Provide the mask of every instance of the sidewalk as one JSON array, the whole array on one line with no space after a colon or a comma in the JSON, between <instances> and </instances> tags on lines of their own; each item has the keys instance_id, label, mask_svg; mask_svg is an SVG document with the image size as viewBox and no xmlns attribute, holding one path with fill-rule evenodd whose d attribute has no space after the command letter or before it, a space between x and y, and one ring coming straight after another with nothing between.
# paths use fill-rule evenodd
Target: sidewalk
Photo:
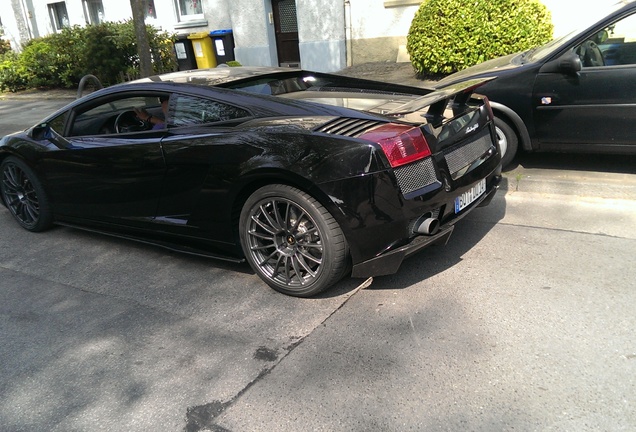
<instances>
[{"instance_id":1,"label":"sidewalk","mask_svg":"<svg viewBox=\"0 0 636 432\"><path fill-rule=\"evenodd\" d=\"M371 62L352 66L342 70L337 73L342 75L399 84L420 87L430 87L435 81L428 79L424 79L418 76L411 63L377 62Z\"/></svg>"},{"instance_id":2,"label":"sidewalk","mask_svg":"<svg viewBox=\"0 0 636 432\"><path fill-rule=\"evenodd\" d=\"M77 93L77 89L31 89L13 93L14 92L6 92L0 93L0 101L5 100L63 100L68 99L70 101L76 99Z\"/></svg>"}]
</instances>

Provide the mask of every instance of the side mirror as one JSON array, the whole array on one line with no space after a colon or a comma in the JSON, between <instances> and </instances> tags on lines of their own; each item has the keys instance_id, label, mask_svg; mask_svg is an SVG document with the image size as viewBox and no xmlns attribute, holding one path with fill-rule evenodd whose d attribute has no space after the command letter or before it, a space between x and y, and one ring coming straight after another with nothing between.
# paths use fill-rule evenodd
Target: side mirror
<instances>
[{"instance_id":1,"label":"side mirror","mask_svg":"<svg viewBox=\"0 0 636 432\"><path fill-rule=\"evenodd\" d=\"M47 140L49 141L58 147L63 148L70 148L71 146L70 142L53 130L48 123L43 123L36 126L31 130L30 135L31 138L37 141Z\"/></svg>"},{"instance_id":2,"label":"side mirror","mask_svg":"<svg viewBox=\"0 0 636 432\"><path fill-rule=\"evenodd\" d=\"M48 124L47 123L43 123L36 126L32 129L30 134L31 138L37 141L41 141L49 138L50 132L50 128Z\"/></svg>"},{"instance_id":3,"label":"side mirror","mask_svg":"<svg viewBox=\"0 0 636 432\"><path fill-rule=\"evenodd\" d=\"M582 70L582 63L580 57L575 53L569 50L569 52L558 58L545 64L539 71L541 73L560 73L575 76Z\"/></svg>"}]
</instances>

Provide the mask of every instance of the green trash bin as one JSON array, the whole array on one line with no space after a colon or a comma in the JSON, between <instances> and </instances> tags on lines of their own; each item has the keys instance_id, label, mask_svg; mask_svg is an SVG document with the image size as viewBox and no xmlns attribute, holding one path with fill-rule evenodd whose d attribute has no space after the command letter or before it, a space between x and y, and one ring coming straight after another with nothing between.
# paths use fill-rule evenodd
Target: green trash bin
<instances>
[{"instance_id":1,"label":"green trash bin","mask_svg":"<svg viewBox=\"0 0 636 432\"><path fill-rule=\"evenodd\" d=\"M207 32L201 32L197 33L193 33L188 36L188 39L192 41L192 47L194 52L197 68L200 69L214 68L217 64L212 44L212 40Z\"/></svg>"}]
</instances>

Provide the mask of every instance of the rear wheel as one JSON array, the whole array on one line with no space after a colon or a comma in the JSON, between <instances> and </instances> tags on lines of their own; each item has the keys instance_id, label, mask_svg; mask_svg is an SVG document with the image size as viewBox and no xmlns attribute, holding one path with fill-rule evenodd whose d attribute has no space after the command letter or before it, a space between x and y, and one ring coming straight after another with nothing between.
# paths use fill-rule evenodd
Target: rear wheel
<instances>
[{"instance_id":1,"label":"rear wheel","mask_svg":"<svg viewBox=\"0 0 636 432\"><path fill-rule=\"evenodd\" d=\"M239 232L243 250L248 261L253 269L266 283L279 292L300 297L308 297L323 291L343 277L347 268L348 248L345 238L338 224L328 211L311 196L296 188L286 185L274 184L260 188L249 197L241 211Z\"/></svg>"},{"instance_id":2,"label":"rear wheel","mask_svg":"<svg viewBox=\"0 0 636 432\"><path fill-rule=\"evenodd\" d=\"M502 156L502 166L505 167L511 164L515 157L518 149L518 142L519 140L517 135L513 128L505 121L495 116L495 125L497 137Z\"/></svg>"},{"instance_id":3,"label":"rear wheel","mask_svg":"<svg viewBox=\"0 0 636 432\"><path fill-rule=\"evenodd\" d=\"M52 214L46 194L34 171L22 161L14 157L7 157L0 166L0 171L2 178L0 185L0 192L4 201L14 218L23 228L34 232L43 231L52 225Z\"/></svg>"}]
</instances>

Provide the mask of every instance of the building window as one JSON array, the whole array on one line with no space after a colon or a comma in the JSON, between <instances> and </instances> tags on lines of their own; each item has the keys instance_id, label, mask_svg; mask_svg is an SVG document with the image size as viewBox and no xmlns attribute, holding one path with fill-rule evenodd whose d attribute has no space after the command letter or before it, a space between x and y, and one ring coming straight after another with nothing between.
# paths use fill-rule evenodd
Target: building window
<instances>
[{"instance_id":1,"label":"building window","mask_svg":"<svg viewBox=\"0 0 636 432\"><path fill-rule=\"evenodd\" d=\"M58 2L54 3L48 4L48 8L51 21L53 27L55 31L59 31L63 28L70 26L68 15L65 2Z\"/></svg>"},{"instance_id":2,"label":"building window","mask_svg":"<svg viewBox=\"0 0 636 432\"><path fill-rule=\"evenodd\" d=\"M157 18L154 0L144 0L144 17L147 18L151 18L155 19Z\"/></svg>"},{"instance_id":3,"label":"building window","mask_svg":"<svg viewBox=\"0 0 636 432\"><path fill-rule=\"evenodd\" d=\"M178 0L177 4L178 6L180 20L184 20L203 19L202 0Z\"/></svg>"},{"instance_id":4,"label":"building window","mask_svg":"<svg viewBox=\"0 0 636 432\"><path fill-rule=\"evenodd\" d=\"M84 12L86 19L87 24L99 24L104 22L104 14L102 0L83 0Z\"/></svg>"}]
</instances>

